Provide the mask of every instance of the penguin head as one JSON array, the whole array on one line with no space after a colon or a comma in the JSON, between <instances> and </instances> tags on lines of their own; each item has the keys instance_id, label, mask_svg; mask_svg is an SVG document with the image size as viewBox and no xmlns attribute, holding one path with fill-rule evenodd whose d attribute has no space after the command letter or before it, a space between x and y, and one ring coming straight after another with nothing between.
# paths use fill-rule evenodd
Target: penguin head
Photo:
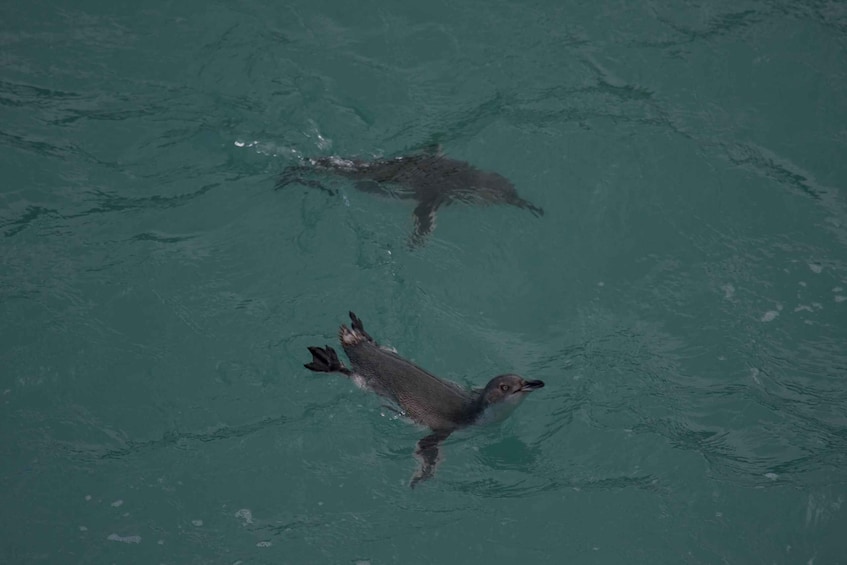
<instances>
[{"instance_id":1,"label":"penguin head","mask_svg":"<svg viewBox=\"0 0 847 565\"><path fill-rule=\"evenodd\" d=\"M471 187L471 191L462 198L470 202L482 205L492 203L508 204L520 208L528 209L531 213L537 217L543 216L544 210L523 199L519 196L513 183L498 173L478 171Z\"/></svg>"},{"instance_id":2,"label":"penguin head","mask_svg":"<svg viewBox=\"0 0 847 565\"><path fill-rule=\"evenodd\" d=\"M527 380L516 374L506 374L492 378L481 392L480 401L486 416L485 421L499 420L506 416L532 391L544 387L545 383L539 380Z\"/></svg>"},{"instance_id":3,"label":"penguin head","mask_svg":"<svg viewBox=\"0 0 847 565\"><path fill-rule=\"evenodd\" d=\"M470 184L471 194L467 195L473 200L480 204L491 203L508 203L513 199L517 197L517 193L513 183L498 173L482 171L475 171L474 177Z\"/></svg>"}]
</instances>

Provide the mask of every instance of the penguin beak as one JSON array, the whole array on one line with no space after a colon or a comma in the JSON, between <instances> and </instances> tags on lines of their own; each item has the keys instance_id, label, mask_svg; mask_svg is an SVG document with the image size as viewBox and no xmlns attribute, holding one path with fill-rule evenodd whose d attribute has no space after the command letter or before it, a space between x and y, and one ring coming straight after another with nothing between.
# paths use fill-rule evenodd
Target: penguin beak
<instances>
[{"instance_id":1,"label":"penguin beak","mask_svg":"<svg viewBox=\"0 0 847 565\"><path fill-rule=\"evenodd\" d=\"M546 384L540 380L532 380L530 381L524 381L522 388L519 390L522 392L530 392L537 389L543 388Z\"/></svg>"}]
</instances>

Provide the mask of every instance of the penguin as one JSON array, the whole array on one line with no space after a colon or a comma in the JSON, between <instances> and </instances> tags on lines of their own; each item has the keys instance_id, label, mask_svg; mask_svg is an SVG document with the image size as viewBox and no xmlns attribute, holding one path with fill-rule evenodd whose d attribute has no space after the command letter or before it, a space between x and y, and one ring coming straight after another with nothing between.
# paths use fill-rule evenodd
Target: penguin
<instances>
[{"instance_id":1,"label":"penguin","mask_svg":"<svg viewBox=\"0 0 847 565\"><path fill-rule=\"evenodd\" d=\"M313 360L303 366L312 371L324 373L339 373L349 378L361 388L371 391L392 402L400 413L416 423L430 429L431 433L418 441L415 453L420 465L410 480L410 488L432 477L440 458L440 444L456 430L472 425L500 421L506 417L533 391L546 386L542 380L527 380L519 375L509 373L495 376L481 389L467 389L453 382L439 378L404 358L392 350L381 346L367 333L362 322L353 312L349 312L351 327L342 324L339 331L340 342L352 366L345 366L332 347L308 347Z\"/></svg>"},{"instance_id":2,"label":"penguin","mask_svg":"<svg viewBox=\"0 0 847 565\"><path fill-rule=\"evenodd\" d=\"M277 190L294 182L335 194L319 181L308 177L316 173L328 173L353 180L356 188L360 191L418 201L413 213L414 229L409 239L409 245L413 248L424 244L427 236L435 229L437 208L459 202L481 205L506 204L529 210L537 217L544 215L544 210L519 196L513 183L500 174L481 170L464 161L448 157L436 146L423 152L386 159L367 160L326 157L304 159L304 164L290 166L283 172L276 185Z\"/></svg>"}]
</instances>

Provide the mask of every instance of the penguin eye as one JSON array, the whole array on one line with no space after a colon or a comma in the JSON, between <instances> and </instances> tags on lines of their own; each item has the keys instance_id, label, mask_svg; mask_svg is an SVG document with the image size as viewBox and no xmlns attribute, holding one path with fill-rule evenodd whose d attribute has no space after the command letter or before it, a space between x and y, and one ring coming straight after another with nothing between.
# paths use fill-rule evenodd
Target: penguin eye
<instances>
[{"instance_id":1,"label":"penguin eye","mask_svg":"<svg viewBox=\"0 0 847 565\"><path fill-rule=\"evenodd\" d=\"M500 388L500 390L504 392L508 392L510 388L509 385L505 384L501 384L499 388Z\"/></svg>"}]
</instances>

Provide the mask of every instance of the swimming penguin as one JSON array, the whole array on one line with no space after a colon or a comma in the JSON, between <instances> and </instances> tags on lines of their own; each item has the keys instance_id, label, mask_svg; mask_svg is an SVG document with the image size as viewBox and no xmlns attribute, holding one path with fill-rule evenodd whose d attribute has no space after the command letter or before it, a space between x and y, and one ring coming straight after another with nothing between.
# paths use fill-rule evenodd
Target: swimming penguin
<instances>
[{"instance_id":1,"label":"swimming penguin","mask_svg":"<svg viewBox=\"0 0 847 565\"><path fill-rule=\"evenodd\" d=\"M415 199L418 203L413 213L415 226L409 242L412 247L422 245L435 226L437 208L457 202L462 202L482 205L495 204L507 204L527 209L536 216L543 216L544 210L519 197L514 186L508 179L497 173L482 171L466 162L450 158L442 154L438 145L416 154L372 161L334 157L309 158L304 160L305 164L288 167L283 173L276 184L277 190L294 182L335 194L320 182L305 177L316 172L329 173L354 180L354 185L358 190L405 199Z\"/></svg>"},{"instance_id":2,"label":"swimming penguin","mask_svg":"<svg viewBox=\"0 0 847 565\"><path fill-rule=\"evenodd\" d=\"M308 347L313 357L312 362L303 365L314 372L340 373L351 379L360 387L372 391L396 404L402 414L416 423L430 428L432 433L418 441L415 454L422 465L409 481L411 487L433 475L439 459L439 445L455 430L477 423L485 423L504 419L531 391L544 387L544 382L539 380L527 380L516 374L506 374L495 377L482 389L468 390L454 383L439 378L403 358L392 350L380 346L365 330L361 321L353 312L349 312L352 329L342 324L338 333L342 346L353 366L349 369L339 360L335 350L328 345L324 347Z\"/></svg>"}]
</instances>

